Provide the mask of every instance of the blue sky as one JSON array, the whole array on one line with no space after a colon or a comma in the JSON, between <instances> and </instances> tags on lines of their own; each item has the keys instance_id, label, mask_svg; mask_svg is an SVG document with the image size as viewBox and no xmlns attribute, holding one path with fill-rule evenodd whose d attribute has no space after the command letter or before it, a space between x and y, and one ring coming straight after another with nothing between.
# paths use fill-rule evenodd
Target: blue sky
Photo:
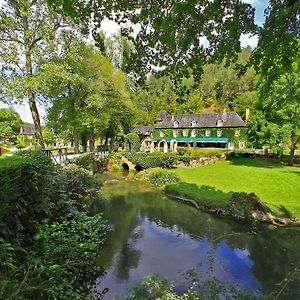
<instances>
[{"instance_id":1,"label":"blue sky","mask_svg":"<svg viewBox=\"0 0 300 300\"><path fill-rule=\"evenodd\" d=\"M249 3L253 5L255 9L255 23L260 26L264 23L264 11L268 4L269 0L243 0L243 2ZM32 119L30 111L28 105L24 99L24 104L14 105L11 107L19 113L23 121L32 123ZM247 47L245 46L249 45L254 48L257 44L257 36L243 35L241 38L241 43L242 47ZM116 33L119 30L118 25L110 21L106 20L102 24L103 30L108 34ZM43 121L46 115L46 109L42 106L38 106L42 121L44 123ZM0 101L0 108L9 107Z\"/></svg>"}]
</instances>

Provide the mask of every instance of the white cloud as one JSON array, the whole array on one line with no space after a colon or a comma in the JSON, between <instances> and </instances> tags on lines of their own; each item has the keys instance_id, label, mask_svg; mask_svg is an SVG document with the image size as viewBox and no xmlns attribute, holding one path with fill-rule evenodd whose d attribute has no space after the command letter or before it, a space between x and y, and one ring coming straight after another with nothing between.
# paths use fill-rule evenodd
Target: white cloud
<instances>
[{"instance_id":1,"label":"white cloud","mask_svg":"<svg viewBox=\"0 0 300 300\"><path fill-rule=\"evenodd\" d=\"M258 42L258 36L256 35L246 34L242 34L240 40L242 49L243 48L249 46L252 48L255 48L257 46Z\"/></svg>"}]
</instances>

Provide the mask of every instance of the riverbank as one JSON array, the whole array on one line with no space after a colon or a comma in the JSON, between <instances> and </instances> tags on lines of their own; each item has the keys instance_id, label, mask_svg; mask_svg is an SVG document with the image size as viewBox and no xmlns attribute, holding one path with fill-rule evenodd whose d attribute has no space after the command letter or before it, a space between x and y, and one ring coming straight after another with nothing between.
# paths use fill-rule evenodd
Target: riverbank
<instances>
[{"instance_id":1,"label":"riverbank","mask_svg":"<svg viewBox=\"0 0 300 300\"><path fill-rule=\"evenodd\" d=\"M211 213L216 215L233 218L234 219L269 223L278 226L300 226L300 220L275 215L267 206L263 205L258 197L253 193L248 194L246 193L226 193L208 186L197 186L196 184L184 183L177 183L175 184L167 185L165 188L165 192L168 197L195 207L196 209Z\"/></svg>"},{"instance_id":2,"label":"riverbank","mask_svg":"<svg viewBox=\"0 0 300 300\"><path fill-rule=\"evenodd\" d=\"M170 170L180 177L182 181L196 184L200 186L207 186L226 194L231 195L235 192L255 193L261 201L263 205L267 207L275 214L281 217L292 218L300 218L300 187L299 183L300 175L300 167L290 167L275 163L266 160L251 158L237 158L234 159L192 169L188 168L178 168ZM210 198L220 197L220 193L213 193Z\"/></svg>"}]
</instances>

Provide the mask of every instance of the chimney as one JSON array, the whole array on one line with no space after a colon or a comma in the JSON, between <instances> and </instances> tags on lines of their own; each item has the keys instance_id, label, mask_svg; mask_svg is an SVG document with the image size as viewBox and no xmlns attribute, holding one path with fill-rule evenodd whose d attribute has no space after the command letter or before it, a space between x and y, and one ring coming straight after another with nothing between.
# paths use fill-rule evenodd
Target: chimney
<instances>
[{"instance_id":1,"label":"chimney","mask_svg":"<svg viewBox=\"0 0 300 300\"><path fill-rule=\"evenodd\" d=\"M250 108L246 108L246 117L245 121L248 122L249 122L250 116Z\"/></svg>"}]
</instances>

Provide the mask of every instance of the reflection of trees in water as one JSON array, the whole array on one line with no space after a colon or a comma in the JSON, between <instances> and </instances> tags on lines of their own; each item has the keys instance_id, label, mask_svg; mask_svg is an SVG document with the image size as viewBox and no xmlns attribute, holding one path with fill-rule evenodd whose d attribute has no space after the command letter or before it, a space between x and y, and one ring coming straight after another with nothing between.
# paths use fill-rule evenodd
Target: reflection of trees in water
<instances>
[{"instance_id":1,"label":"reflection of trees in water","mask_svg":"<svg viewBox=\"0 0 300 300\"><path fill-rule=\"evenodd\" d=\"M143 230L140 228L136 228L132 235L131 236L128 240L127 243L123 244L121 250L118 254L115 265L115 271L116 277L120 280L127 280L129 277L129 273L130 269L136 268L138 265L141 254L142 253L138 250L134 248L134 247L138 239L143 237Z\"/></svg>"},{"instance_id":2,"label":"reflection of trees in water","mask_svg":"<svg viewBox=\"0 0 300 300\"><path fill-rule=\"evenodd\" d=\"M269 293L276 288L275 283L281 282L293 269L300 260L300 251L298 251L300 244L300 231L292 229L269 229L265 226L260 226L256 228L252 225L246 224L200 212L195 209L171 200L165 200L160 193L148 191L144 192L135 187L127 190L120 197L120 190L117 197L113 197L104 206L105 217L114 225L115 230L111 235L99 260L99 264L106 267L111 265L114 256L118 254L116 270L118 278L127 279L129 275L129 270L137 266L140 258L141 253L133 247L134 239L132 232L138 225L140 221L145 218L171 230L176 226L179 232L187 233L193 238L208 240L212 248L216 248L221 241L225 241L228 247L232 249L247 249L250 253L249 257L253 262L251 269L252 274L263 284L263 291ZM299 296L299 281L289 282L289 295L295 299Z\"/></svg>"}]
</instances>

